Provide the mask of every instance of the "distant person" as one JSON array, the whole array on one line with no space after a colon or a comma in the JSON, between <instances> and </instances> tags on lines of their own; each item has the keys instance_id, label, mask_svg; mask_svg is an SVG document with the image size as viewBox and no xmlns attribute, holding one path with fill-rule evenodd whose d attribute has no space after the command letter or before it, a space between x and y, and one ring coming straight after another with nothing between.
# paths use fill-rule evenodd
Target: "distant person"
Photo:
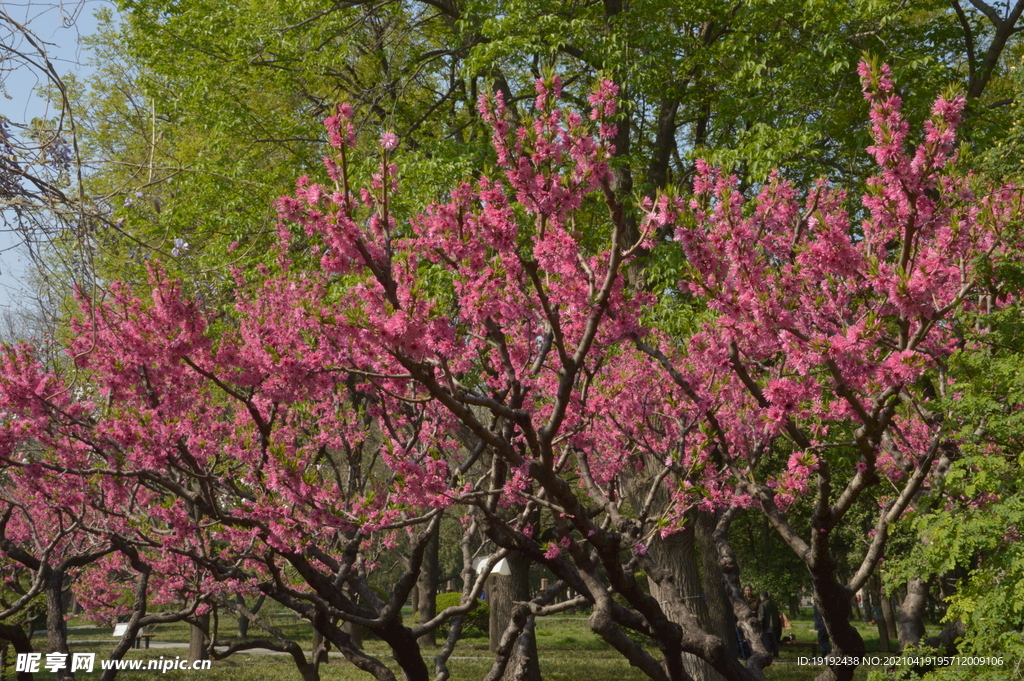
<instances>
[{"instance_id":1,"label":"distant person","mask_svg":"<svg viewBox=\"0 0 1024 681\"><path fill-rule=\"evenodd\" d=\"M752 647L750 643L746 638L741 628L737 624L736 633L739 645L740 659L747 660L752 654ZM759 600L750 585L743 586L743 597L753 615L756 616Z\"/></svg>"},{"instance_id":2,"label":"distant person","mask_svg":"<svg viewBox=\"0 0 1024 681\"><path fill-rule=\"evenodd\" d=\"M814 627L817 632L818 644L821 656L828 656L831 652L831 646L827 630L817 604L814 604L813 609Z\"/></svg>"},{"instance_id":3,"label":"distant person","mask_svg":"<svg viewBox=\"0 0 1024 681\"><path fill-rule=\"evenodd\" d=\"M752 613L756 615L761 600L755 595L752 586L748 585L743 588L743 596Z\"/></svg>"},{"instance_id":4,"label":"distant person","mask_svg":"<svg viewBox=\"0 0 1024 681\"><path fill-rule=\"evenodd\" d=\"M757 612L757 616L762 632L762 641L767 651L771 653L775 658L779 657L779 646L782 629L780 613L775 603L770 599L767 591L761 591Z\"/></svg>"}]
</instances>

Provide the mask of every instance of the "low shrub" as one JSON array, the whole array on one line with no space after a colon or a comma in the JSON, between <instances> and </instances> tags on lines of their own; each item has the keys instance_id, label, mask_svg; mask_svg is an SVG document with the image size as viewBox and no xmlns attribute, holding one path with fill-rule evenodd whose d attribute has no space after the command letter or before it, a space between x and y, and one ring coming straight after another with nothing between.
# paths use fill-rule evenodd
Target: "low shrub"
<instances>
[{"instance_id":1,"label":"low shrub","mask_svg":"<svg viewBox=\"0 0 1024 681\"><path fill-rule=\"evenodd\" d=\"M463 637L472 637L487 636L489 629L489 608L488 604L476 598L474 606L465 616L462 633ZM437 594L435 599L436 609L438 613L449 607L457 606L461 601L461 593L455 592ZM450 631L450 619L439 627L438 632L440 636L446 637Z\"/></svg>"}]
</instances>

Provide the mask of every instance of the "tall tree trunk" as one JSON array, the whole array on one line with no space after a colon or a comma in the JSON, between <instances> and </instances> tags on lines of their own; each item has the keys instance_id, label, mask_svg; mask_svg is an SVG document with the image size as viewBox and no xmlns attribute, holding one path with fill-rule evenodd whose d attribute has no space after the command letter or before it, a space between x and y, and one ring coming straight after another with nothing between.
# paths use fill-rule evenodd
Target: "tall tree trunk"
<instances>
[{"instance_id":1,"label":"tall tree trunk","mask_svg":"<svg viewBox=\"0 0 1024 681\"><path fill-rule=\"evenodd\" d=\"M418 616L418 622L422 624L432 619L436 614L436 597L438 588L439 568L439 543L440 525L438 530L432 535L425 549L417 583L417 590L419 597L417 612ZM420 646L436 647L436 630L421 636L418 640Z\"/></svg>"},{"instance_id":2,"label":"tall tree trunk","mask_svg":"<svg viewBox=\"0 0 1024 681\"><path fill-rule=\"evenodd\" d=\"M898 630L896 624L895 615L892 606L892 601L890 597L880 592L880 603L883 619L890 643L890 647L892 647L891 642L898 639Z\"/></svg>"},{"instance_id":3,"label":"tall tree trunk","mask_svg":"<svg viewBox=\"0 0 1024 681\"><path fill-rule=\"evenodd\" d=\"M910 646L915 646L919 644L925 633L923 618L927 602L928 590L926 581L918 577L907 582L907 593L901 605L898 621L899 633L899 642L901 649Z\"/></svg>"},{"instance_id":4,"label":"tall tree trunk","mask_svg":"<svg viewBox=\"0 0 1024 681\"><path fill-rule=\"evenodd\" d=\"M10 642L11 646L14 650L15 655L34 652L33 651L30 639L21 626L9 624L0 623L0 640ZM15 677L16 681L33 681L33 674L29 672L17 672Z\"/></svg>"},{"instance_id":5,"label":"tall tree trunk","mask_svg":"<svg viewBox=\"0 0 1024 681\"><path fill-rule=\"evenodd\" d=\"M239 638L243 639L247 637L250 624L251 623L248 617L240 613L238 615L238 634ZM253 607L249 609L252 614L257 614L265 601L265 595L261 594L257 599ZM235 601L240 605L245 606L245 598L240 594L236 594Z\"/></svg>"},{"instance_id":6,"label":"tall tree trunk","mask_svg":"<svg viewBox=\"0 0 1024 681\"><path fill-rule=\"evenodd\" d=\"M695 616L702 625L707 626L711 619L700 576L696 540L696 522L690 520L682 530L662 539L654 539L648 549L649 555L655 564L663 567L672 573L676 588L681 596L681 601L673 601L653 579L649 580L650 594L661 603L668 618L675 622L684 622L687 616ZM722 677L706 662L690 654L683 653L683 668L696 681L721 681ZM736 639L734 633L724 640ZM708 628L709 633L719 633Z\"/></svg>"},{"instance_id":7,"label":"tall tree trunk","mask_svg":"<svg viewBox=\"0 0 1024 681\"><path fill-rule=\"evenodd\" d=\"M879 647L881 652L891 652L892 650L888 629L883 612L882 604L885 599L881 591L881 580L877 572L870 577L866 591L870 597L871 605L871 617L875 622L879 636ZM874 610L875 605L878 605L879 615L876 617Z\"/></svg>"},{"instance_id":8,"label":"tall tree trunk","mask_svg":"<svg viewBox=\"0 0 1024 681\"><path fill-rule=\"evenodd\" d=\"M364 631L364 627L348 622L344 622L339 624L340 629L349 636L353 648L357 650L362 650Z\"/></svg>"},{"instance_id":9,"label":"tall tree trunk","mask_svg":"<svg viewBox=\"0 0 1024 681\"><path fill-rule=\"evenodd\" d=\"M865 652L864 641L856 627L851 623L852 609L849 591L838 580L835 562L827 555L818 568L812 571L812 577L815 593L815 600L826 626L833 649L831 655L841 660L851 658L859 660ZM857 664L838 664L827 668L816 677L816 681L852 681Z\"/></svg>"},{"instance_id":10,"label":"tall tree trunk","mask_svg":"<svg viewBox=\"0 0 1024 681\"><path fill-rule=\"evenodd\" d=\"M195 624L190 625L189 652L189 661L193 663L200 660L206 660L208 657L207 647L208 643L207 633L209 630L209 614L195 617L199 625Z\"/></svg>"},{"instance_id":11,"label":"tall tree trunk","mask_svg":"<svg viewBox=\"0 0 1024 681\"><path fill-rule=\"evenodd\" d=\"M706 631L721 638L726 644L729 657L739 657L739 645L736 634L737 621L725 585L724 575L719 564L718 553L713 535L718 519L718 514L698 510L695 527L697 542L700 554L702 591L709 619L702 622Z\"/></svg>"},{"instance_id":12,"label":"tall tree trunk","mask_svg":"<svg viewBox=\"0 0 1024 681\"><path fill-rule=\"evenodd\" d=\"M649 543L648 554L652 561L670 572L675 586L682 600L676 601L653 579L647 580L651 595L661 602L667 618L681 624L689 617L695 617L705 632L718 637L725 643L728 656L735 658L739 655L735 616L725 588L716 545L712 536L718 519L714 514L693 512L689 517L683 529L663 539L656 535ZM684 653L682 659L684 670L696 681L722 681L722 677L707 663L693 655ZM651 481L648 475L638 474L623 487L623 493L635 509L641 508L645 502ZM655 508L664 507L670 502L663 487L656 493Z\"/></svg>"},{"instance_id":13,"label":"tall tree trunk","mask_svg":"<svg viewBox=\"0 0 1024 681\"><path fill-rule=\"evenodd\" d=\"M510 553L506 558L511 574L507 576L494 574L489 577L487 592L490 609L489 630L490 652L495 653L498 649L501 637L512 618L512 608L515 601L529 601L531 597L529 579L529 561L517 553ZM532 621L524 629L519 639L514 656L502 676L503 681L541 681L535 633Z\"/></svg>"},{"instance_id":14,"label":"tall tree trunk","mask_svg":"<svg viewBox=\"0 0 1024 681\"><path fill-rule=\"evenodd\" d=\"M44 588L47 607L47 644L49 653L65 653L70 662L70 651L67 644L66 606L67 602L64 593L65 572L61 569L50 570L46 578ZM73 679L74 675L70 671L70 663L63 669L56 672L56 679Z\"/></svg>"}]
</instances>

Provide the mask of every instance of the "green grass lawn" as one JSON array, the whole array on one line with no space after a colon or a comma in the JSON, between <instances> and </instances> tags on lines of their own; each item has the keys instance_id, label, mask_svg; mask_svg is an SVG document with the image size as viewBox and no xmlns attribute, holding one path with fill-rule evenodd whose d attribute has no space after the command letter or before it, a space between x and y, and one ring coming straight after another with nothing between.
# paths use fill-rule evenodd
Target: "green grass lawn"
<instances>
[{"instance_id":1,"label":"green grass lawn","mask_svg":"<svg viewBox=\"0 0 1024 681\"><path fill-rule=\"evenodd\" d=\"M537 635L544 681L640 681L646 677L632 667L616 652L589 630L586 620L552 616L537 623ZM205 671L169 671L158 676L169 681L182 681L201 678L210 681L284 681L301 678L290 659L286 656L249 654L212 662L212 669ZM449 664L454 681L476 681L484 676L491 665L486 638L468 638L460 642ZM815 649L808 647L795 648L783 646L781 658L765 671L769 681L808 681L816 676L821 668L797 664L797 656L812 656ZM96 652L98 659L107 657L114 643L110 627L91 627L71 629L72 651ZM338 653L332 652L330 663L320 668L323 681L355 681L371 678L343 660ZM308 649L311 644L311 631L308 625L288 612L266 612L275 625L283 629ZM188 626L182 623L156 627L154 641L186 643L188 639ZM187 657L187 649L132 650L127 656L145 659ZM812 642L817 639L809 621L794 621L794 629L798 641ZM370 654L390 663L390 652L381 641L370 639L365 642L365 649ZM877 651L877 629L860 623L859 628L870 651ZM129 681L153 678L154 671L121 672L117 677ZM221 618L221 638L229 639L236 629L234 619ZM866 679L867 669L858 670L857 681ZM73 620L68 624L78 627L89 623ZM427 657L428 668L433 668L432 658Z\"/></svg>"}]
</instances>

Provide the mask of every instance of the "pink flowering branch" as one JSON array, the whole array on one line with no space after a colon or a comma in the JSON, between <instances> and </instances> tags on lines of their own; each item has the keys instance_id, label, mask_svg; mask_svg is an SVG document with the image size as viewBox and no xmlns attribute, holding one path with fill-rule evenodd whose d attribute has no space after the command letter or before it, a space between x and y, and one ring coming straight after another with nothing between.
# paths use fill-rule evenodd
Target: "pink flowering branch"
<instances>
[{"instance_id":1,"label":"pink flowering branch","mask_svg":"<svg viewBox=\"0 0 1024 681\"><path fill-rule=\"evenodd\" d=\"M951 313L967 307L978 284L980 262L999 256L1007 247L1002 234L1020 210L1020 192L1009 187L975 198L966 182L945 170L955 159L955 131L965 103L962 97L936 101L921 144L908 150L909 129L887 67L860 69L871 110L872 153L879 169L862 201L867 218L854 227L845 209L845 196L820 183L801 206L795 190L776 175L750 203L735 189L736 181L699 162L693 199L663 197L650 205L649 223L676 228L675 240L686 253L689 271L683 285L716 316L692 337L684 350L669 352L637 337L634 345L659 363L708 425L708 436L689 440L687 457L713 460L725 478L713 505L744 504L752 496L787 543L810 567L822 604L848 602L844 595L863 583L883 553L888 528L920 490L943 441L941 427L907 410L906 403L921 404L915 384L954 350L956 343ZM876 535L851 584L838 584L829 538L867 489L877 484L883 474L899 487L878 518ZM822 608L838 650L861 650L863 644L840 608ZM787 507L814 487L810 539L800 538L787 519ZM829 432L835 426L852 429L855 467L830 453ZM794 452L783 474L758 475L764 454L781 445ZM895 455L909 465L908 472L888 466ZM828 671L825 678L847 678L849 669ZM889 436L913 431L913 442Z\"/></svg>"}]
</instances>

